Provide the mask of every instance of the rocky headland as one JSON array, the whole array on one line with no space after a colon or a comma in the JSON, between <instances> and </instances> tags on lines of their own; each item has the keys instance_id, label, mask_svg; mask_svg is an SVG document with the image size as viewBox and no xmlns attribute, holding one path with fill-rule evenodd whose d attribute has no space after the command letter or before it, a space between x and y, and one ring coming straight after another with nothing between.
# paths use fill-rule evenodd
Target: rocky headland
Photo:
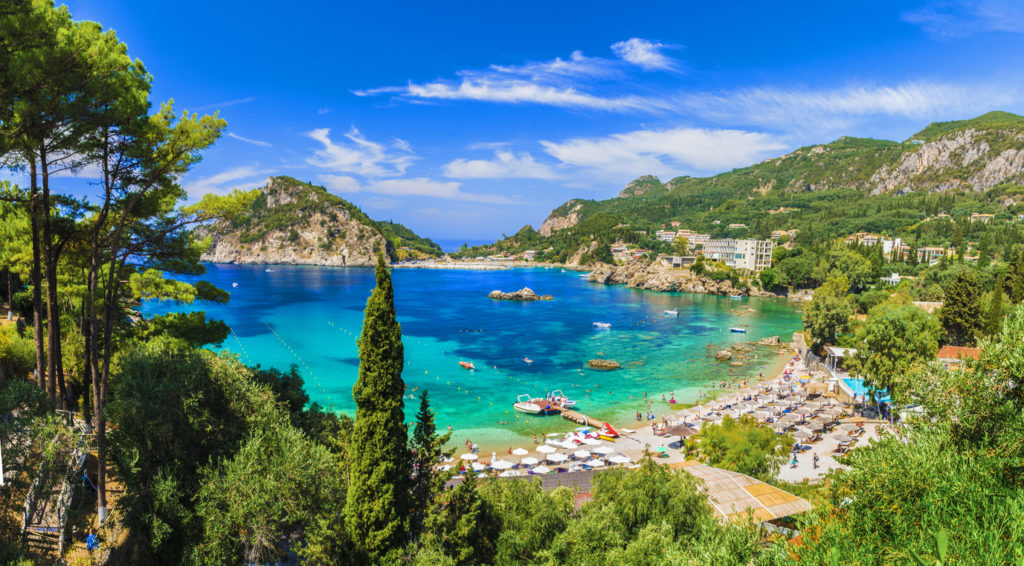
<instances>
[{"instance_id":1,"label":"rocky headland","mask_svg":"<svg viewBox=\"0 0 1024 566\"><path fill-rule=\"evenodd\" d=\"M606 284L622 284L632 288L660 291L683 292L730 296L740 295L749 296L773 297L777 295L753 287L741 289L735 288L728 279L719 281L706 276L698 275L687 269L672 269L659 262L641 262L637 261L618 266L603 266L595 268L588 277L588 281Z\"/></svg>"}]
</instances>

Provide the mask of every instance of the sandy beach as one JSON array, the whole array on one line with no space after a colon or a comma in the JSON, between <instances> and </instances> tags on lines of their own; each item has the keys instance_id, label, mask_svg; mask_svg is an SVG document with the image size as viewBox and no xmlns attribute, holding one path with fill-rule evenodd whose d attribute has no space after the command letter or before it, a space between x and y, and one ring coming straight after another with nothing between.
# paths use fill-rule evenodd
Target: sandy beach
<instances>
[{"instance_id":1,"label":"sandy beach","mask_svg":"<svg viewBox=\"0 0 1024 566\"><path fill-rule=\"evenodd\" d=\"M678 463L686 460L679 437L662 434L663 427L682 425L698 430L708 423L720 422L726 414L734 418L747 414L770 426L799 436L800 450L790 454L776 476L778 480L789 482L817 481L829 471L843 466L836 459L838 450L844 451L877 438L886 423L862 418L852 405L841 403L831 391L823 375L813 375L802 361L795 356L783 361L776 377L748 383L746 387L715 388L702 403L688 408L670 411L651 420L610 423L621 435L615 440L583 439L581 435L565 440L575 427L565 420L565 433L553 433L538 439L538 443L481 450L473 455L464 448L457 449L449 466L472 466L488 474L524 475L539 465L542 473L561 469L571 472L589 469L602 469L612 465L633 465L647 452L654 454L658 462L666 464ZM496 462L497 469L489 469Z\"/></svg>"}]
</instances>

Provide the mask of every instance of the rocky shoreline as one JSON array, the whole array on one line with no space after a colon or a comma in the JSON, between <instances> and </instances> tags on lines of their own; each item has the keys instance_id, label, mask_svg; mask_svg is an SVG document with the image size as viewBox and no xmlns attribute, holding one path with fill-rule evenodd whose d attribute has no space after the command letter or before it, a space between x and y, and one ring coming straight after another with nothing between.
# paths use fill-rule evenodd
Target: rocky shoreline
<instances>
[{"instance_id":1,"label":"rocky shoreline","mask_svg":"<svg viewBox=\"0 0 1024 566\"><path fill-rule=\"evenodd\" d=\"M779 295L756 288L736 289L729 280L717 281L708 277L697 275L686 269L671 269L658 262L633 262L620 266L604 266L595 268L588 277L588 281L606 284L623 284L631 288L659 291L682 292L729 296L777 297Z\"/></svg>"}]
</instances>

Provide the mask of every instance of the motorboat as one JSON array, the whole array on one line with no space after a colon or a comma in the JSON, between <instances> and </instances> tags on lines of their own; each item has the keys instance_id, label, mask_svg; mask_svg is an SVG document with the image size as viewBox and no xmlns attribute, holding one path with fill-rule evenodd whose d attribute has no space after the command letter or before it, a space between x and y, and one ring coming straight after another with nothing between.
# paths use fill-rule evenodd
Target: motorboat
<instances>
[{"instance_id":1,"label":"motorboat","mask_svg":"<svg viewBox=\"0 0 1024 566\"><path fill-rule=\"evenodd\" d=\"M610 324L612 323L604 322L593 322L593 327L601 329L610 329L612 325Z\"/></svg>"},{"instance_id":2,"label":"motorboat","mask_svg":"<svg viewBox=\"0 0 1024 566\"><path fill-rule=\"evenodd\" d=\"M678 316L680 312L676 309L671 309L669 310L665 310L664 313L667 316Z\"/></svg>"},{"instance_id":3,"label":"motorboat","mask_svg":"<svg viewBox=\"0 0 1024 566\"><path fill-rule=\"evenodd\" d=\"M527 357L522 359L524 360L523 361L528 364L532 364L533 362L533 360Z\"/></svg>"},{"instance_id":4,"label":"motorboat","mask_svg":"<svg viewBox=\"0 0 1024 566\"><path fill-rule=\"evenodd\" d=\"M459 365L464 368L468 370L473 370L475 369L475 365L471 362L462 361L458 361Z\"/></svg>"},{"instance_id":5,"label":"motorboat","mask_svg":"<svg viewBox=\"0 0 1024 566\"><path fill-rule=\"evenodd\" d=\"M240 285L236 282L233 282L232 285L233 288L236 288Z\"/></svg>"},{"instance_id":6,"label":"motorboat","mask_svg":"<svg viewBox=\"0 0 1024 566\"><path fill-rule=\"evenodd\" d=\"M741 299L742 297L742 295L731 295L730 298L733 299Z\"/></svg>"},{"instance_id":7,"label":"motorboat","mask_svg":"<svg viewBox=\"0 0 1024 566\"><path fill-rule=\"evenodd\" d=\"M561 390L554 390L548 397L552 402L564 408L571 408L575 407L577 403L564 394Z\"/></svg>"},{"instance_id":8,"label":"motorboat","mask_svg":"<svg viewBox=\"0 0 1024 566\"><path fill-rule=\"evenodd\" d=\"M730 332L735 333L745 333L748 331L744 328L736 327L733 327L729 328Z\"/></svg>"},{"instance_id":9,"label":"motorboat","mask_svg":"<svg viewBox=\"0 0 1024 566\"><path fill-rule=\"evenodd\" d=\"M524 394L517 397L517 401L512 407L517 411L530 414L541 414L543 410L541 406L534 402L528 394Z\"/></svg>"}]
</instances>

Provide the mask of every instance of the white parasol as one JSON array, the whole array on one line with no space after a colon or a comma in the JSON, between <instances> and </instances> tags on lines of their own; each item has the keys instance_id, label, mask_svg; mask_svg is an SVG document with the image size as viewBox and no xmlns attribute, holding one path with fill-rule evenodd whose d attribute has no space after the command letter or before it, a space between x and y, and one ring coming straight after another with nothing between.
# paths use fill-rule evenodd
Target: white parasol
<instances>
[{"instance_id":1,"label":"white parasol","mask_svg":"<svg viewBox=\"0 0 1024 566\"><path fill-rule=\"evenodd\" d=\"M529 453L527 449L521 448L517 448L513 450L512 449L512 454L518 456L524 456L528 454Z\"/></svg>"},{"instance_id":2,"label":"white parasol","mask_svg":"<svg viewBox=\"0 0 1024 566\"><path fill-rule=\"evenodd\" d=\"M474 461L478 459L477 455L473 453L467 453L460 456L460 459L468 461Z\"/></svg>"}]
</instances>

